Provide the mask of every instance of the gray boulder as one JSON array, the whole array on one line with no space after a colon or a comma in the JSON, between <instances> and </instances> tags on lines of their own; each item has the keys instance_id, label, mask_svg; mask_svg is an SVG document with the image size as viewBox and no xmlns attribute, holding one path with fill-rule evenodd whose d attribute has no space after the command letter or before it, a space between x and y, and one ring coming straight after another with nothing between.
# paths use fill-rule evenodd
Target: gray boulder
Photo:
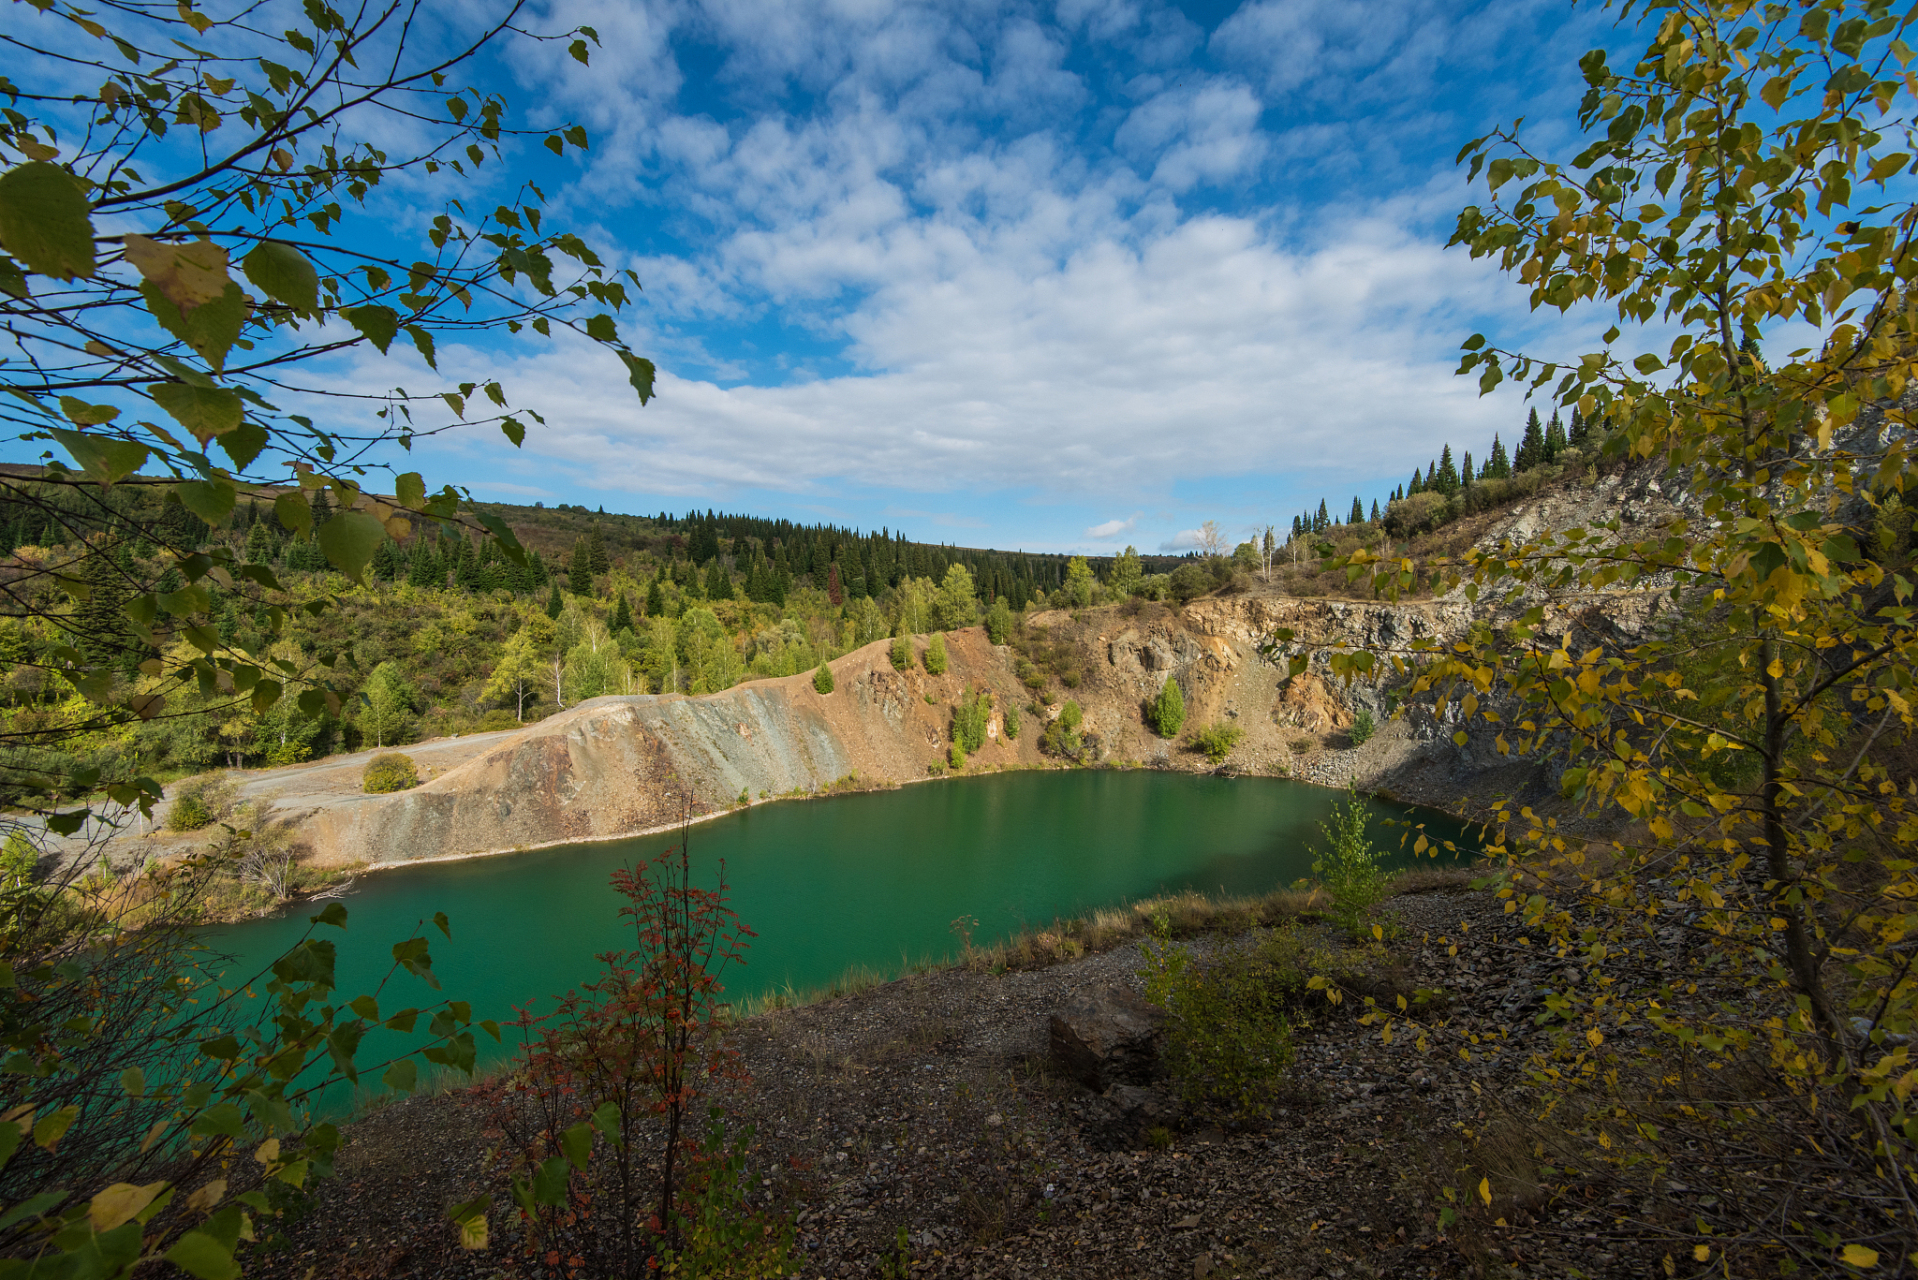
<instances>
[{"instance_id":1,"label":"gray boulder","mask_svg":"<svg viewBox=\"0 0 1918 1280\"><path fill-rule=\"evenodd\" d=\"M1134 992L1121 987L1107 987L1078 994L1050 1018L1050 1048L1052 1060L1059 1070L1099 1093L1114 1085L1145 1085L1159 1075L1159 1043L1166 1015Z\"/></svg>"}]
</instances>

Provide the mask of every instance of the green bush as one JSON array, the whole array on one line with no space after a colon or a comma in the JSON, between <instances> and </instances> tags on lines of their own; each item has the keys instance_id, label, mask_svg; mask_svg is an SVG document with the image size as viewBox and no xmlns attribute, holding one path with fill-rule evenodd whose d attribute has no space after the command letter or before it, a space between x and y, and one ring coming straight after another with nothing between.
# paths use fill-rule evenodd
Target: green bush
<instances>
[{"instance_id":1,"label":"green bush","mask_svg":"<svg viewBox=\"0 0 1918 1280\"><path fill-rule=\"evenodd\" d=\"M177 797L169 809L165 825L169 831L180 832L197 830L205 827L211 823L212 817L200 795L194 791Z\"/></svg>"},{"instance_id":2,"label":"green bush","mask_svg":"<svg viewBox=\"0 0 1918 1280\"><path fill-rule=\"evenodd\" d=\"M814 673L812 684L819 694L824 695L832 693L835 687L833 675L828 665L823 660Z\"/></svg>"},{"instance_id":3,"label":"green bush","mask_svg":"<svg viewBox=\"0 0 1918 1280\"><path fill-rule=\"evenodd\" d=\"M892 639L889 652L889 659L895 670L906 671L912 664L912 644L906 636L897 636Z\"/></svg>"},{"instance_id":4,"label":"green bush","mask_svg":"<svg viewBox=\"0 0 1918 1280\"><path fill-rule=\"evenodd\" d=\"M1083 720L1082 708L1076 701L1068 700L1057 717L1048 723L1041 741L1041 750L1047 754L1077 759L1084 745L1079 730Z\"/></svg>"},{"instance_id":5,"label":"green bush","mask_svg":"<svg viewBox=\"0 0 1918 1280\"><path fill-rule=\"evenodd\" d=\"M1159 736L1169 739L1176 736L1182 727L1185 716L1185 707L1181 688L1173 677L1168 677L1158 697L1152 705L1152 725Z\"/></svg>"},{"instance_id":6,"label":"green bush","mask_svg":"<svg viewBox=\"0 0 1918 1280\"><path fill-rule=\"evenodd\" d=\"M37 878L39 851L21 828L15 827L7 836L4 847L0 849L0 891L30 888Z\"/></svg>"},{"instance_id":7,"label":"green bush","mask_svg":"<svg viewBox=\"0 0 1918 1280\"><path fill-rule=\"evenodd\" d=\"M984 746L991 713L991 695L983 689L964 696L953 712L951 731L953 743L967 754L975 753Z\"/></svg>"},{"instance_id":8,"label":"green bush","mask_svg":"<svg viewBox=\"0 0 1918 1280\"><path fill-rule=\"evenodd\" d=\"M1214 583L1211 575L1203 565L1193 560L1180 565L1168 578L1168 590L1173 599L1182 606L1192 599L1213 589Z\"/></svg>"},{"instance_id":9,"label":"green bush","mask_svg":"<svg viewBox=\"0 0 1918 1280\"><path fill-rule=\"evenodd\" d=\"M1365 803L1354 788L1349 788L1346 801L1335 810L1330 821L1321 825L1329 847L1316 851L1313 870L1332 900L1332 916L1355 938L1364 937L1372 909L1386 897L1387 877L1380 865L1384 853L1372 845L1366 835L1368 816Z\"/></svg>"},{"instance_id":10,"label":"green bush","mask_svg":"<svg viewBox=\"0 0 1918 1280\"><path fill-rule=\"evenodd\" d=\"M987 612L985 620L985 628L990 644L1001 645L1007 643L1013 624L1013 618L1006 597L999 595Z\"/></svg>"},{"instance_id":11,"label":"green bush","mask_svg":"<svg viewBox=\"0 0 1918 1280\"><path fill-rule=\"evenodd\" d=\"M957 741L951 744L949 755L950 768L955 771L962 770L965 766L967 756L965 750Z\"/></svg>"},{"instance_id":12,"label":"green bush","mask_svg":"<svg viewBox=\"0 0 1918 1280\"><path fill-rule=\"evenodd\" d=\"M363 774L363 791L372 794L397 792L417 786L419 781L414 760L402 753L385 753L375 757L368 764Z\"/></svg>"},{"instance_id":13,"label":"green bush","mask_svg":"<svg viewBox=\"0 0 1918 1280\"><path fill-rule=\"evenodd\" d=\"M173 803L168 812L165 825L169 831L181 832L198 830L227 817L231 809L236 789L234 785L223 773L210 773L183 780L173 786Z\"/></svg>"},{"instance_id":14,"label":"green bush","mask_svg":"<svg viewBox=\"0 0 1918 1280\"><path fill-rule=\"evenodd\" d=\"M1171 1015L1164 1058L1187 1105L1224 1111L1237 1118L1253 1117L1275 1100L1293 1053L1292 1027L1284 1012L1297 966L1264 940L1223 946L1203 964L1186 945L1171 940L1166 916L1155 917L1153 933L1141 946L1147 998Z\"/></svg>"},{"instance_id":15,"label":"green bush","mask_svg":"<svg viewBox=\"0 0 1918 1280\"><path fill-rule=\"evenodd\" d=\"M1355 714L1354 722L1349 735L1351 743L1354 747L1361 746L1375 734L1377 726L1373 715L1369 708L1360 707Z\"/></svg>"},{"instance_id":16,"label":"green bush","mask_svg":"<svg viewBox=\"0 0 1918 1280\"><path fill-rule=\"evenodd\" d=\"M1243 738L1243 729L1235 723L1215 723L1198 730L1193 739L1194 746L1206 755L1210 763L1216 765L1222 763Z\"/></svg>"},{"instance_id":17,"label":"green bush","mask_svg":"<svg viewBox=\"0 0 1918 1280\"><path fill-rule=\"evenodd\" d=\"M936 676L944 674L948 668L948 656L943 634L935 631L930 638L928 649L924 657L924 665L928 673Z\"/></svg>"},{"instance_id":18,"label":"green bush","mask_svg":"<svg viewBox=\"0 0 1918 1280\"><path fill-rule=\"evenodd\" d=\"M1010 741L1016 740L1019 736L1020 726L1020 715L1017 705L1009 704L1004 708L1003 719L1003 725L1006 738Z\"/></svg>"}]
</instances>

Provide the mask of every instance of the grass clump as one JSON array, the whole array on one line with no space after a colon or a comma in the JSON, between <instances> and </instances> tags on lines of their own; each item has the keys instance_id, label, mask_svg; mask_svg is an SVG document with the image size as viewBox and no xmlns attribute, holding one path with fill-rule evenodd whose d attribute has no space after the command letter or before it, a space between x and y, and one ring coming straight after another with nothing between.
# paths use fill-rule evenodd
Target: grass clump
<instances>
[{"instance_id":1,"label":"grass clump","mask_svg":"<svg viewBox=\"0 0 1918 1280\"><path fill-rule=\"evenodd\" d=\"M1141 949L1147 998L1171 1015L1164 1057L1188 1106L1225 1112L1236 1119L1250 1119L1275 1101L1294 1050L1292 1026L1286 1012L1291 978L1298 969L1289 952L1279 951L1259 938L1219 947L1203 962L1190 946L1172 940L1169 919L1161 916Z\"/></svg>"},{"instance_id":2,"label":"grass clump","mask_svg":"<svg viewBox=\"0 0 1918 1280\"><path fill-rule=\"evenodd\" d=\"M1243 738L1243 730L1239 725L1230 723L1216 723L1204 727L1194 735L1193 744L1196 749L1204 753L1212 765L1222 764Z\"/></svg>"},{"instance_id":3,"label":"grass clump","mask_svg":"<svg viewBox=\"0 0 1918 1280\"><path fill-rule=\"evenodd\" d=\"M415 762L407 755L400 753L384 753L373 758L366 767L362 778L363 791L370 794L392 793L412 788L419 783Z\"/></svg>"}]
</instances>

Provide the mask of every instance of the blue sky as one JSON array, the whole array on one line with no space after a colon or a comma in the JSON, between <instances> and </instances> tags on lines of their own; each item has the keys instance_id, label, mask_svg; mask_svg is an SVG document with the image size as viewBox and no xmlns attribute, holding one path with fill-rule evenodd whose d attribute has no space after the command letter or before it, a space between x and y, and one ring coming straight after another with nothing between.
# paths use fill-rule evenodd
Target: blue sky
<instances>
[{"instance_id":1,"label":"blue sky","mask_svg":"<svg viewBox=\"0 0 1918 1280\"><path fill-rule=\"evenodd\" d=\"M1181 549L1208 518L1237 538L1328 497L1335 512L1382 497L1446 442L1482 457L1496 429L1512 441L1527 408L1513 391L1480 400L1473 380L1453 377L1459 342L1478 329L1558 355L1595 350L1605 317L1532 318L1521 289L1443 242L1469 192L1453 158L1466 140L1521 115L1544 150L1567 153L1581 51L1633 43L1603 11L1558 0L1248 0L881 3L876 0L591 0L549 4L528 26L595 26L603 45L582 68L557 44L508 48L484 74L532 124L584 123L593 147L560 160L529 144L510 163L549 195L549 220L576 230L645 286L620 329L661 371L658 399L640 408L611 357L565 341L440 352L444 379L493 376L548 421L514 451L489 429L416 446L412 463L483 498L649 512L699 506L898 529L925 540L1046 550ZM363 387L436 383L399 345L347 373Z\"/></svg>"}]
</instances>

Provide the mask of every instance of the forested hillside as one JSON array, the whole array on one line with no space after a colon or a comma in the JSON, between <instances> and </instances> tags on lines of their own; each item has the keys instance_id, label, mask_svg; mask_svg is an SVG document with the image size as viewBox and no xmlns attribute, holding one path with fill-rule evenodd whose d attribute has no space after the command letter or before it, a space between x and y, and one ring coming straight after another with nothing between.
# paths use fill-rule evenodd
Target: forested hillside
<instances>
[{"instance_id":1,"label":"forested hillside","mask_svg":"<svg viewBox=\"0 0 1918 1280\"><path fill-rule=\"evenodd\" d=\"M884 636L989 622L1002 636L1015 612L1046 603L1091 604L1116 577L1118 592L1160 594L1167 578L1135 553L1104 562L916 543L889 529L878 533L713 512L635 516L576 507L487 507L513 530L526 554L518 563L497 542L425 527L379 545L362 586L332 569L315 541L283 526L267 491L237 505L219 529L211 529L164 484L126 484L101 497L32 481L17 475L0 504L0 546L15 607L0 622L7 728L42 745L17 748L14 770L133 765L159 778L224 766L286 765L337 751L510 726L605 693L712 692L753 677L792 675ZM206 642L306 673L336 696L315 716L287 697L256 714L218 684L182 695L175 685L151 718L77 734L88 700L60 675L70 653L111 664L122 682L158 697L160 652L137 637L124 605L143 591L178 592L188 587L152 532L183 545L227 545L237 561L269 569L274 587L204 580L211 635L176 634L165 642L183 654ZM313 503L316 527L329 516L324 492ZM270 642L274 611L281 611L284 633Z\"/></svg>"}]
</instances>

